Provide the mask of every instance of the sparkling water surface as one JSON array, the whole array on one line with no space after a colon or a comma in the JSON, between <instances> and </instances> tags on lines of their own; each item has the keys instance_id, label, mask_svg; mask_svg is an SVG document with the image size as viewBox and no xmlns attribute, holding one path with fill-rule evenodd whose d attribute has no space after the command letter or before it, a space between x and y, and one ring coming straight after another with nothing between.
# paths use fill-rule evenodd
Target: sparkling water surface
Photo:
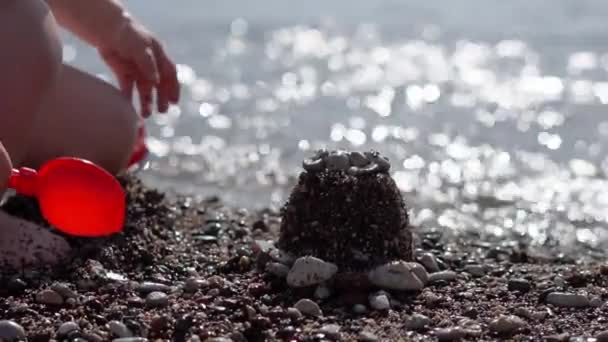
<instances>
[{"instance_id":1,"label":"sparkling water surface","mask_svg":"<svg viewBox=\"0 0 608 342\"><path fill-rule=\"evenodd\" d=\"M608 4L596 1L431 1L411 3L390 0L357 2L343 0L294 2L272 1L191 1L147 1L127 1L127 5L163 40L178 66L183 100L166 115L155 115L148 123L151 157L141 174L147 183L162 189L201 196L218 195L229 203L254 208L281 205L301 168L301 160L316 148L377 149L391 159L393 176L410 204L413 224L496 241L517 238L537 246L559 246L565 255L602 255L608 244L608 184L606 180L608 136ZM98 61L94 51L66 35L64 59L112 81L107 69Z\"/></svg>"}]
</instances>

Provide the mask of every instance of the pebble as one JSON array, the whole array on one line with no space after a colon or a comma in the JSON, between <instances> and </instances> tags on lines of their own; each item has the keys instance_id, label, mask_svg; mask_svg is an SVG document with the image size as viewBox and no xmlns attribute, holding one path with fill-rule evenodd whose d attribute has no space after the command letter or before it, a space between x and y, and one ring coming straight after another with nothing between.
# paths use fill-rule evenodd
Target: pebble
<instances>
[{"instance_id":1,"label":"pebble","mask_svg":"<svg viewBox=\"0 0 608 342\"><path fill-rule=\"evenodd\" d=\"M147 338L139 337L127 337L123 338L118 338L111 341L113 342L147 342L148 340Z\"/></svg>"},{"instance_id":2,"label":"pebble","mask_svg":"<svg viewBox=\"0 0 608 342\"><path fill-rule=\"evenodd\" d=\"M370 332L366 331L362 331L359 335L359 341L364 342L375 342L379 340L379 338L374 334Z\"/></svg>"},{"instance_id":3,"label":"pebble","mask_svg":"<svg viewBox=\"0 0 608 342\"><path fill-rule=\"evenodd\" d=\"M70 289L68 285L64 283L56 283L51 286L51 290L52 290L58 293L64 298L75 298L78 296L77 295L74 291Z\"/></svg>"},{"instance_id":4,"label":"pebble","mask_svg":"<svg viewBox=\"0 0 608 342\"><path fill-rule=\"evenodd\" d=\"M604 302L603 301L600 297L593 297L590 301L590 306L595 307L600 307L602 306Z\"/></svg>"},{"instance_id":5,"label":"pebble","mask_svg":"<svg viewBox=\"0 0 608 342\"><path fill-rule=\"evenodd\" d=\"M370 305L373 309L378 310L385 310L390 309L390 302L386 294L379 294L381 293L377 294L370 295L369 300Z\"/></svg>"},{"instance_id":6,"label":"pebble","mask_svg":"<svg viewBox=\"0 0 608 342\"><path fill-rule=\"evenodd\" d=\"M108 326L111 333L116 336L120 338L125 338L134 336L133 335L133 334L129 328L123 323L119 321L113 320L108 323Z\"/></svg>"},{"instance_id":7,"label":"pebble","mask_svg":"<svg viewBox=\"0 0 608 342\"><path fill-rule=\"evenodd\" d=\"M184 291L188 292L189 293L193 293L197 291L201 288L206 286L208 284L206 280L195 277L190 277L185 281L184 286Z\"/></svg>"},{"instance_id":8,"label":"pebble","mask_svg":"<svg viewBox=\"0 0 608 342\"><path fill-rule=\"evenodd\" d=\"M218 275L216 275L209 277L207 280L210 286L218 288L221 287L225 286L228 283L225 279Z\"/></svg>"},{"instance_id":9,"label":"pebble","mask_svg":"<svg viewBox=\"0 0 608 342\"><path fill-rule=\"evenodd\" d=\"M140 284L139 284L137 288L138 291L143 294L147 294L153 292L168 292L172 289L169 286L164 284L151 282L144 282Z\"/></svg>"},{"instance_id":10,"label":"pebble","mask_svg":"<svg viewBox=\"0 0 608 342\"><path fill-rule=\"evenodd\" d=\"M378 266L368 273L368 277L371 283L381 288L394 290L413 291L418 291L423 289L425 283L428 279L428 274L422 265L416 263L401 261L397 261Z\"/></svg>"},{"instance_id":11,"label":"pebble","mask_svg":"<svg viewBox=\"0 0 608 342\"><path fill-rule=\"evenodd\" d=\"M345 171L349 168L350 164L349 156L346 152L342 151L332 151L329 156L325 158L325 164L329 170L340 171Z\"/></svg>"},{"instance_id":12,"label":"pebble","mask_svg":"<svg viewBox=\"0 0 608 342\"><path fill-rule=\"evenodd\" d=\"M424 266L420 264L415 262L410 262L412 263L409 263L411 268L413 272L416 276L422 283L424 285L428 284L429 280L429 275Z\"/></svg>"},{"instance_id":13,"label":"pebble","mask_svg":"<svg viewBox=\"0 0 608 342\"><path fill-rule=\"evenodd\" d=\"M365 305L361 304L355 304L352 309L354 313L361 314L362 314L368 311Z\"/></svg>"},{"instance_id":14,"label":"pebble","mask_svg":"<svg viewBox=\"0 0 608 342\"><path fill-rule=\"evenodd\" d=\"M279 278L283 278L287 277L288 273L289 273L290 269L289 267L281 263L275 262L269 262L266 266L266 271L271 274Z\"/></svg>"},{"instance_id":15,"label":"pebble","mask_svg":"<svg viewBox=\"0 0 608 342\"><path fill-rule=\"evenodd\" d=\"M168 305L169 303L169 299L167 295L165 293L156 291L148 294L145 301L147 306L154 307L164 307Z\"/></svg>"},{"instance_id":16,"label":"pebble","mask_svg":"<svg viewBox=\"0 0 608 342\"><path fill-rule=\"evenodd\" d=\"M289 307L286 312L287 316L288 317L293 320L297 320L301 318L303 316L301 311L294 307Z\"/></svg>"},{"instance_id":17,"label":"pebble","mask_svg":"<svg viewBox=\"0 0 608 342\"><path fill-rule=\"evenodd\" d=\"M474 265L469 265L465 266L464 270L468 273L475 277L482 277L487 273L481 265L473 264Z\"/></svg>"},{"instance_id":18,"label":"pebble","mask_svg":"<svg viewBox=\"0 0 608 342\"><path fill-rule=\"evenodd\" d=\"M566 284L565 280L561 277L560 276L556 276L554 279L554 283L556 287L560 288L564 288Z\"/></svg>"},{"instance_id":19,"label":"pebble","mask_svg":"<svg viewBox=\"0 0 608 342\"><path fill-rule=\"evenodd\" d=\"M99 335L95 333L84 333L83 336L88 342L104 342L104 339Z\"/></svg>"},{"instance_id":20,"label":"pebble","mask_svg":"<svg viewBox=\"0 0 608 342\"><path fill-rule=\"evenodd\" d=\"M527 292L531 290L531 283L527 280L519 278L513 278L508 281L508 290L511 291Z\"/></svg>"},{"instance_id":21,"label":"pebble","mask_svg":"<svg viewBox=\"0 0 608 342\"><path fill-rule=\"evenodd\" d=\"M324 282L332 278L337 273L338 269L336 265L311 256L306 256L297 259L287 275L287 284L291 287L306 287Z\"/></svg>"},{"instance_id":22,"label":"pebble","mask_svg":"<svg viewBox=\"0 0 608 342\"><path fill-rule=\"evenodd\" d=\"M319 285L316 289L314 294L315 298L323 300L329 298L331 295L331 291L327 286L323 285Z\"/></svg>"},{"instance_id":23,"label":"pebble","mask_svg":"<svg viewBox=\"0 0 608 342\"><path fill-rule=\"evenodd\" d=\"M0 320L0 340L9 342L10 341L25 340L26 336L24 328L20 325L13 321L7 320Z\"/></svg>"},{"instance_id":24,"label":"pebble","mask_svg":"<svg viewBox=\"0 0 608 342\"><path fill-rule=\"evenodd\" d=\"M455 327L451 327L449 328L444 328L436 329L434 333L438 340L441 341L457 341L465 337L465 333L461 328Z\"/></svg>"},{"instance_id":25,"label":"pebble","mask_svg":"<svg viewBox=\"0 0 608 342\"><path fill-rule=\"evenodd\" d=\"M240 332L234 332L228 335L229 339L233 342L248 342L248 339Z\"/></svg>"},{"instance_id":26,"label":"pebble","mask_svg":"<svg viewBox=\"0 0 608 342\"><path fill-rule=\"evenodd\" d=\"M545 342L568 342L570 339L570 335L567 333L561 333L563 334L558 334L545 336L543 337L544 341ZM603 342L598 340L597 342ZM607 342L608 342L608 340L604 341Z\"/></svg>"},{"instance_id":27,"label":"pebble","mask_svg":"<svg viewBox=\"0 0 608 342\"><path fill-rule=\"evenodd\" d=\"M357 167L361 167L365 166L370 163L370 161L363 153L356 151L354 151L349 153L349 157L350 165L353 166Z\"/></svg>"},{"instance_id":28,"label":"pebble","mask_svg":"<svg viewBox=\"0 0 608 342\"><path fill-rule=\"evenodd\" d=\"M608 330L604 330L606 331L599 332L595 337L597 341L598 342L608 342Z\"/></svg>"},{"instance_id":29,"label":"pebble","mask_svg":"<svg viewBox=\"0 0 608 342\"><path fill-rule=\"evenodd\" d=\"M440 281L444 281L449 282L456 280L457 276L456 272L450 271L442 271L438 272L432 273L429 276L429 282L432 283Z\"/></svg>"},{"instance_id":30,"label":"pebble","mask_svg":"<svg viewBox=\"0 0 608 342\"><path fill-rule=\"evenodd\" d=\"M23 280L22 279L17 277L12 277L7 284L7 286L8 290L14 293L18 293L26 289L27 285L27 283Z\"/></svg>"},{"instance_id":31,"label":"pebble","mask_svg":"<svg viewBox=\"0 0 608 342\"><path fill-rule=\"evenodd\" d=\"M391 166L389 161L386 157L382 156L379 152L375 151L370 151L372 152L366 152L364 153L367 158L372 162L376 163L379 167L381 171L387 171L389 170Z\"/></svg>"},{"instance_id":32,"label":"pebble","mask_svg":"<svg viewBox=\"0 0 608 342\"><path fill-rule=\"evenodd\" d=\"M303 161L302 165L305 170L309 172L316 172L321 171L324 167L324 163L323 159L308 159L308 158Z\"/></svg>"},{"instance_id":33,"label":"pebble","mask_svg":"<svg viewBox=\"0 0 608 342\"><path fill-rule=\"evenodd\" d=\"M431 319L424 315L416 313L414 313L407 319L405 324L407 329L414 330L421 330L425 328L429 325L431 324Z\"/></svg>"},{"instance_id":34,"label":"pebble","mask_svg":"<svg viewBox=\"0 0 608 342\"><path fill-rule=\"evenodd\" d=\"M318 304L313 301L309 299L300 299L294 306L294 308L298 309L302 314L316 317L321 316L322 316L322 312Z\"/></svg>"},{"instance_id":35,"label":"pebble","mask_svg":"<svg viewBox=\"0 0 608 342\"><path fill-rule=\"evenodd\" d=\"M247 256L241 256L241 257L239 260L239 266L244 269L246 269L250 267L251 265L251 259Z\"/></svg>"},{"instance_id":36,"label":"pebble","mask_svg":"<svg viewBox=\"0 0 608 342\"><path fill-rule=\"evenodd\" d=\"M440 271L440 269L435 256L433 253L432 253L427 252L422 254L419 261L426 269L429 273L438 272Z\"/></svg>"},{"instance_id":37,"label":"pebble","mask_svg":"<svg viewBox=\"0 0 608 342\"><path fill-rule=\"evenodd\" d=\"M80 329L79 325L75 322L73 321L69 321L71 322L66 322L62 324L61 325L58 329L57 334L60 336L65 336L69 334L71 332L80 330Z\"/></svg>"},{"instance_id":38,"label":"pebble","mask_svg":"<svg viewBox=\"0 0 608 342\"><path fill-rule=\"evenodd\" d=\"M490 322L489 327L490 330L496 333L506 335L511 335L516 333L526 326L526 322L519 317L512 315L503 315Z\"/></svg>"},{"instance_id":39,"label":"pebble","mask_svg":"<svg viewBox=\"0 0 608 342\"><path fill-rule=\"evenodd\" d=\"M274 248L269 251L269 254L270 258L276 262L289 266L293 265L293 264L295 260L294 256L289 253L279 249L275 248Z\"/></svg>"},{"instance_id":40,"label":"pebble","mask_svg":"<svg viewBox=\"0 0 608 342\"><path fill-rule=\"evenodd\" d=\"M547 303L557 306L566 307L585 307L590 305L589 299L583 295L574 294L559 292L552 292L547 295L546 300Z\"/></svg>"},{"instance_id":41,"label":"pebble","mask_svg":"<svg viewBox=\"0 0 608 342\"><path fill-rule=\"evenodd\" d=\"M36 302L39 303L49 305L59 305L63 304L63 297L58 293L50 289L46 289L37 293L36 298Z\"/></svg>"},{"instance_id":42,"label":"pebble","mask_svg":"<svg viewBox=\"0 0 608 342\"><path fill-rule=\"evenodd\" d=\"M229 338L225 337L217 337L213 338L210 338L205 340L205 342L233 342L233 340Z\"/></svg>"},{"instance_id":43,"label":"pebble","mask_svg":"<svg viewBox=\"0 0 608 342\"><path fill-rule=\"evenodd\" d=\"M166 316L154 316L150 322L150 330L153 331L158 332L162 331L167 328L167 327L169 323L170 322L168 317Z\"/></svg>"},{"instance_id":44,"label":"pebble","mask_svg":"<svg viewBox=\"0 0 608 342\"><path fill-rule=\"evenodd\" d=\"M339 339L340 337L340 331L341 327L339 325L335 324L326 324L328 325L324 325L320 330L320 334L321 333L333 339Z\"/></svg>"},{"instance_id":45,"label":"pebble","mask_svg":"<svg viewBox=\"0 0 608 342\"><path fill-rule=\"evenodd\" d=\"M271 250L275 248L273 242L269 240L255 240L252 245L252 249L255 254L260 254L264 255L268 257Z\"/></svg>"}]
</instances>

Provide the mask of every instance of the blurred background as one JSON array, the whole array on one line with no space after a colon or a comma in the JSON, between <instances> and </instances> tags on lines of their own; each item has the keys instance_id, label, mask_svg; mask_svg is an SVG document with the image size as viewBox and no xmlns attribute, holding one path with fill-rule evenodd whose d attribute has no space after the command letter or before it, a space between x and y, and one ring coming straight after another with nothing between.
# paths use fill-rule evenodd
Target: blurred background
<instances>
[{"instance_id":1,"label":"blurred background","mask_svg":"<svg viewBox=\"0 0 608 342\"><path fill-rule=\"evenodd\" d=\"M183 99L165 115L156 115L148 121L150 160L139 173L147 183L162 190L202 197L217 195L229 203L250 208L279 207L286 198L304 157L321 147L355 150L377 149L391 159L393 175L411 208L412 222L428 230L440 230L458 236L521 242L539 247L560 245L567 256L603 257L608 241L608 184L606 180L608 138L608 3L580 0L497 1L477 0L408 2L393 0L361 1L333 0L286 1L270 0L175 1L132 0L125 3L163 41L178 67ZM93 51L66 35L64 57L67 62L115 82Z\"/></svg>"}]
</instances>

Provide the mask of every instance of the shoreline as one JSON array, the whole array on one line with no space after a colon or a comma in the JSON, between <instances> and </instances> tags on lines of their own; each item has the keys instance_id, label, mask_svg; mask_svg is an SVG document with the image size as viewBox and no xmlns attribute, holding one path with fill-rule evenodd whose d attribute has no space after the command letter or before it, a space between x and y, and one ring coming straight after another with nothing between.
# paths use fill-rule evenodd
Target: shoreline
<instances>
[{"instance_id":1,"label":"shoreline","mask_svg":"<svg viewBox=\"0 0 608 342\"><path fill-rule=\"evenodd\" d=\"M608 313L608 265L600 262L577 263L559 256L559 251L552 251L555 257L533 255L513 241L493 242L460 239L450 242L438 231L414 230L416 255L434 259L444 276L417 292L380 292L339 291L323 299L315 297L314 289L293 290L278 279L256 270L256 260L252 247L256 240L277 240L280 221L279 213L272 210L250 210L225 206L219 198L209 198L197 204L189 197L166 198L163 194L145 187L133 176L126 181L129 199L127 224L124 232L110 238L89 240L69 238L78 257L56 269L34 270L1 276L0 281L0 320L8 320L23 329L29 341L68 340L102 341L132 337L131 341L237 341L366 341L491 340L498 339L567 341L595 337L600 341L608 341L605 318ZM42 223L34 202L21 198L13 198L4 206L9 212ZM292 308L302 298L312 299L322 312L321 316L310 315ZM391 309L374 309L370 301L385 296ZM0 334L20 331L14 325L0 324Z\"/></svg>"}]
</instances>

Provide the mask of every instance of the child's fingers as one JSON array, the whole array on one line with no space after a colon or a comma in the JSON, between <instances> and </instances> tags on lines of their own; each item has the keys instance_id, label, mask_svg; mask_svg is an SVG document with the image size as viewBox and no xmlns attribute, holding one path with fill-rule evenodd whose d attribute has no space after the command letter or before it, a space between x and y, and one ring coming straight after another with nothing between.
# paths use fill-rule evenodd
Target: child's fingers
<instances>
[{"instance_id":1,"label":"child's fingers","mask_svg":"<svg viewBox=\"0 0 608 342\"><path fill-rule=\"evenodd\" d=\"M123 74L123 75L118 76L118 80L121 91L124 97L130 101L131 101L133 96L134 80L134 79L131 75L127 74Z\"/></svg>"},{"instance_id":2,"label":"child's fingers","mask_svg":"<svg viewBox=\"0 0 608 342\"><path fill-rule=\"evenodd\" d=\"M140 72L145 78L146 80L155 84L159 84L160 78L154 53L154 52L150 47L144 49L143 53L137 53L135 57L135 62Z\"/></svg>"},{"instance_id":3,"label":"child's fingers","mask_svg":"<svg viewBox=\"0 0 608 342\"><path fill-rule=\"evenodd\" d=\"M158 112L163 113L164 113L168 110L169 100L167 96L167 93L161 83L161 85L157 88L157 106Z\"/></svg>"},{"instance_id":4,"label":"child's fingers","mask_svg":"<svg viewBox=\"0 0 608 342\"><path fill-rule=\"evenodd\" d=\"M169 58L160 44L155 40L153 44L158 70L160 75L160 87L161 91L167 99L173 103L177 103L179 100L179 83L177 77L177 70L175 65Z\"/></svg>"},{"instance_id":5,"label":"child's fingers","mask_svg":"<svg viewBox=\"0 0 608 342\"><path fill-rule=\"evenodd\" d=\"M140 99L140 104L142 113L141 113L144 118L151 116L152 96L153 85L150 81L141 80L137 82L138 91Z\"/></svg>"}]
</instances>

